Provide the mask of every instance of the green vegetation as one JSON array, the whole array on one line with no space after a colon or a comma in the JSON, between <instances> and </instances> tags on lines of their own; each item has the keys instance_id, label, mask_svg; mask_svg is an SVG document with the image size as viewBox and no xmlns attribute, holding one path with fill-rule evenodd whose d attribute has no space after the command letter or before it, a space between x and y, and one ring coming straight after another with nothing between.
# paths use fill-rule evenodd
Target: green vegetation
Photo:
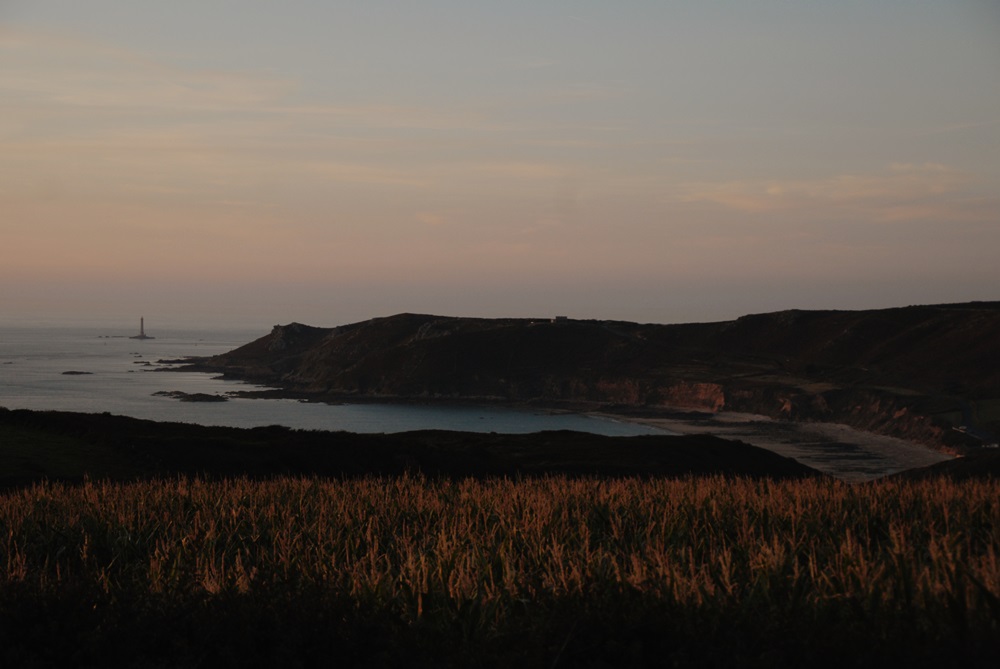
<instances>
[{"instance_id":1,"label":"green vegetation","mask_svg":"<svg viewBox=\"0 0 1000 669\"><path fill-rule=\"evenodd\" d=\"M0 495L0 662L5 666L94 665L111 666L326 665L721 666L876 665L892 659L918 666L990 665L1000 647L1000 481L890 481L854 487L827 480L774 481L715 477L647 480L550 477L473 480L404 476L332 481L310 478L146 481L131 483L39 484Z\"/></svg>"}]
</instances>

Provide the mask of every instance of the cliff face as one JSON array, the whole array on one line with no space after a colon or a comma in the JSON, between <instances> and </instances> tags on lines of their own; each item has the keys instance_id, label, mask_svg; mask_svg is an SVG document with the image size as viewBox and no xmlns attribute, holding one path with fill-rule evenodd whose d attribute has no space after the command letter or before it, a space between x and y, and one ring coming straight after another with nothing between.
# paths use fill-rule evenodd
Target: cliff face
<instances>
[{"instance_id":1,"label":"cliff face","mask_svg":"<svg viewBox=\"0 0 1000 669\"><path fill-rule=\"evenodd\" d=\"M740 410L795 420L826 420L938 444L951 437L950 426L975 422L984 435L1000 427L1000 418L989 411L1000 402L1000 303L974 303L858 312L817 312L793 311L747 316L730 322L680 325L643 325L625 322L455 318L406 314L327 329L295 324L275 327L270 334L229 353L202 362L204 367L249 380L262 381L295 390L328 395L592 402L645 407L682 407L709 411Z\"/></svg>"},{"instance_id":2,"label":"cliff face","mask_svg":"<svg viewBox=\"0 0 1000 669\"><path fill-rule=\"evenodd\" d=\"M663 404L680 408L700 409L715 412L725 409L727 405L727 398L725 388L717 383L703 383L682 381L673 385L662 388L659 394L659 398Z\"/></svg>"}]
</instances>

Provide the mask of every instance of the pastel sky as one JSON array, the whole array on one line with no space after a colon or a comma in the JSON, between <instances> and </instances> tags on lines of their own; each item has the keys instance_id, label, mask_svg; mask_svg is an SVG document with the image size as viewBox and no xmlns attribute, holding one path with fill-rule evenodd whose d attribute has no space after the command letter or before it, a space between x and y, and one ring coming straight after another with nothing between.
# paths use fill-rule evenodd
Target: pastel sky
<instances>
[{"instance_id":1,"label":"pastel sky","mask_svg":"<svg viewBox=\"0 0 1000 669\"><path fill-rule=\"evenodd\" d=\"M269 326L292 321L332 325L405 311L478 316L566 316L656 322L704 321L787 308L864 308L1000 298L1000 4L992 0L701 0L503 0L344 1L320 0L0 0L0 319L135 321Z\"/></svg>"}]
</instances>

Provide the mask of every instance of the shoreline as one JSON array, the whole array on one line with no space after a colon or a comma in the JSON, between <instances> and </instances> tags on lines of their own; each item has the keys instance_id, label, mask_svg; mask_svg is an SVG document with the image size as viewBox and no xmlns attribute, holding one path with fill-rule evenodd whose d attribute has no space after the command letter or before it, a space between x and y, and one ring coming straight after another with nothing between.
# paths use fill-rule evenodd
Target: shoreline
<instances>
[{"instance_id":1,"label":"shoreline","mask_svg":"<svg viewBox=\"0 0 1000 669\"><path fill-rule=\"evenodd\" d=\"M717 413L695 408L668 407L652 408L617 406L581 401L551 402L521 402L489 397L468 398L386 397L335 395L318 395L311 392L272 387L267 389L236 391L233 396L260 399L279 398L330 404L355 403L430 405L442 404L496 406L525 410L577 414L653 427L677 435L711 435L756 446L793 459L830 476L849 483L864 483L911 469L929 466L955 457L919 443L863 431L844 424L829 422L801 422L783 421L759 414L723 411Z\"/></svg>"},{"instance_id":2,"label":"shoreline","mask_svg":"<svg viewBox=\"0 0 1000 669\"><path fill-rule=\"evenodd\" d=\"M800 422L780 421L763 415L724 411L714 414L652 417L626 416L598 411L593 414L637 423L685 435L712 435L753 445L790 458L840 480L850 483L863 483L907 470L936 464L953 458L926 445L864 431L840 423Z\"/></svg>"}]
</instances>

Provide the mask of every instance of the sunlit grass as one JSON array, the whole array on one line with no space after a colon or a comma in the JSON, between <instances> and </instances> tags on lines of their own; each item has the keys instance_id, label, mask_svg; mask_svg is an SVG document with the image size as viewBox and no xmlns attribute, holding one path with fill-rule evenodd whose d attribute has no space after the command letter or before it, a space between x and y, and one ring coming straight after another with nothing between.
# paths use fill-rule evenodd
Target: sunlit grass
<instances>
[{"instance_id":1,"label":"sunlit grass","mask_svg":"<svg viewBox=\"0 0 1000 669\"><path fill-rule=\"evenodd\" d=\"M708 621L723 619L766 627L773 623L864 626L885 637L904 629L916 638L991 638L1000 618L1000 482L884 482L854 487L831 481L774 482L710 478L679 480L578 480L559 477L526 480L456 481L404 477L345 481L282 479L269 482L180 480L126 484L38 485L0 497L0 592L56 593L67 588L101 600L207 601L265 593L270 596L320 593L370 611L381 611L405 627L463 626L468 636L489 637L569 605L583 616L618 610L624 601L637 610L673 610Z\"/></svg>"}]
</instances>

